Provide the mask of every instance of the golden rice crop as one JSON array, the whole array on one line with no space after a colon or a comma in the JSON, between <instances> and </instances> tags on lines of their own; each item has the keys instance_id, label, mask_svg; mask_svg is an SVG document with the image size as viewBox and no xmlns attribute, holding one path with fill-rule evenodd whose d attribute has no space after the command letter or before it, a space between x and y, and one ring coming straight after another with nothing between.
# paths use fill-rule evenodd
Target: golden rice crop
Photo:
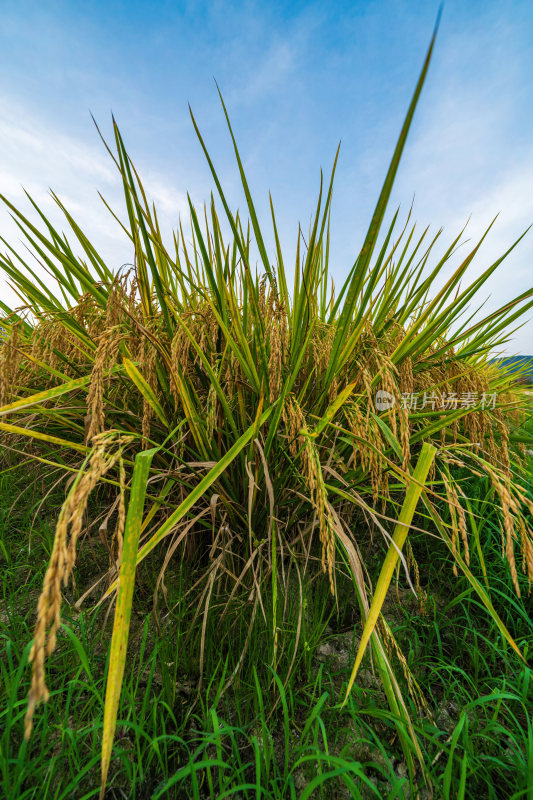
<instances>
[{"instance_id":1,"label":"golden rice crop","mask_svg":"<svg viewBox=\"0 0 533 800\"><path fill-rule=\"evenodd\" d=\"M256 609L262 593L273 591L276 638L279 634L277 593L293 560L306 570L320 563L334 593L336 557L350 564L362 615L373 650L392 711L413 731L390 661L395 656L409 672L387 627L376 625L395 562L418 507L417 525L444 538L454 559L454 568L464 572L493 616L489 597L469 570L469 513L457 475L489 475L498 498L504 556L509 562L517 591L517 551L530 582L533 577L533 536L526 516L533 510L521 484L521 456L511 443L510 429L525 400L516 377L490 364L489 354L509 337L511 328L533 304L531 290L483 318L473 319L467 312L490 276L517 243L470 284L464 277L481 241L435 292L436 278L447 270L460 236L432 263L438 236L417 235L409 217L399 231L397 211L377 244L394 178L430 59L430 49L363 245L338 295L329 277L329 220L335 160L329 184L322 186L308 240L299 235L292 289L280 246L274 209L270 207L276 252L268 253L230 124L227 120L248 205L249 223L230 209L194 118L193 123L211 168L230 235L227 239L214 201L199 215L190 202L190 245L180 222L170 245L161 236L157 217L114 122L115 152L108 148L122 177L134 268L115 274L57 198L77 247L73 247L38 209L40 229L3 197L36 255L56 284L43 281L23 254L9 247L0 260L2 269L21 300L20 309L0 305L5 336L0 349L0 433L5 454L31 454L42 472L78 473L59 516L53 553L40 599L32 657L34 673L27 721L29 735L34 704L47 697L43 657L53 649L60 619L61 585L71 573L89 494L105 475L104 514L119 513L110 552L106 597L123 592L135 578L135 567L158 547L163 574L171 561L186 558L197 572L195 600L207 615L212 597L247 597L242 610ZM370 526L382 532L388 551L388 565L373 592L359 552ZM146 451L143 494L133 490L134 460ZM129 598L123 594L126 613L115 621L114 641L127 634ZM407 544L408 565L421 595L419 568ZM262 271L252 267L257 252Z\"/></svg>"}]
</instances>

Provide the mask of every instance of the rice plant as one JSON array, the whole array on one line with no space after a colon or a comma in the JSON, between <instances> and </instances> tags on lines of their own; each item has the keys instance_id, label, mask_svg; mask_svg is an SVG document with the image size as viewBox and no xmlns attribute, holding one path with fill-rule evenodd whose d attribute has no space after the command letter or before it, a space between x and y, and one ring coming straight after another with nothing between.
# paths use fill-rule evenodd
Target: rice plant
<instances>
[{"instance_id":1,"label":"rice plant","mask_svg":"<svg viewBox=\"0 0 533 800\"><path fill-rule=\"evenodd\" d=\"M423 759L401 684L401 675L422 714L425 700L381 611L392 576L400 561L414 592L422 593L407 533L413 528L441 538L510 646L524 658L491 602L490 592L469 569L471 549L483 550L460 476L486 476L493 488L502 534L502 549L518 594L520 567L533 579L533 535L528 521L533 505L527 494L521 452L510 437L528 400L513 374L490 364L489 355L505 343L533 303L532 289L484 317L475 314L483 286L518 242L470 283L464 277L488 231L436 291L462 238L462 231L438 259L434 253L441 234L418 233L410 217L400 226L399 211L383 226L392 186L430 61L433 38L362 247L338 294L330 281L330 213L337 154L328 182L322 181L308 237L299 232L293 274L284 260L271 201L274 253L268 253L225 104L220 96L247 204L248 219L231 210L193 114L191 118L219 195L199 212L189 199L190 230L180 221L171 242L163 241L158 218L113 119L114 147L104 142L122 178L127 222L110 209L129 242L134 266L115 273L55 194L71 238L56 230L34 201L35 224L3 196L35 259L49 276L45 280L25 253L6 243L0 266L22 303L16 310L0 303L5 338L0 349L0 425L4 455L31 458L49 480L64 480L66 494L38 607L34 640L29 657L34 669L25 728L29 738L35 706L50 696L45 677L46 658L53 652L61 619L61 587L68 582L86 526L99 524L99 535L108 553L109 569L85 595L116 602L107 688L102 757L102 795L106 783L124 669L136 571L143 562L156 559L159 571L154 607L160 594L171 612L166 581L178 564L186 564L191 583L184 597L194 611L190 627L200 628L199 681L203 682L207 623L211 615L247 626L243 648L233 654L231 637L223 644L233 661L223 692L249 663L247 652L257 618L272 619L268 656L274 670L288 676L301 645L298 635L289 652L283 634L290 594L300 597L299 625L304 613L303 578L320 570L338 603L337 576L350 574L360 610L363 635L344 702L348 697L369 643L411 774ZM372 587L359 546L371 540L381 553L381 536L387 549L378 583ZM98 492L98 514L88 523L85 512L91 492Z\"/></svg>"}]
</instances>

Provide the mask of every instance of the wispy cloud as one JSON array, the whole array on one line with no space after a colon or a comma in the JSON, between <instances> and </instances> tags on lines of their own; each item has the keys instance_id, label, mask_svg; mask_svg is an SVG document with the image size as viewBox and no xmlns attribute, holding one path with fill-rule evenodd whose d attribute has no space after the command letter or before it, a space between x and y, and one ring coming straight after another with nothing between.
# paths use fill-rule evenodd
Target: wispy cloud
<instances>
[{"instance_id":1,"label":"wispy cloud","mask_svg":"<svg viewBox=\"0 0 533 800\"><path fill-rule=\"evenodd\" d=\"M50 193L51 188L95 245L115 268L130 260L132 256L130 244L98 195L100 191L112 208L122 214L123 204L120 174L102 144L98 146L97 135L95 145L47 125L36 113L32 113L15 101L2 97L0 103L0 191L35 223L36 215L26 197L25 191L34 199L53 224L68 233L68 224ZM146 170L142 177L149 196L156 206L162 231L169 233L171 228L177 226L178 216L188 214L186 197L153 170ZM1 236L15 247L22 235L5 206L0 211ZM0 291L6 302L15 301L14 295L0 277Z\"/></svg>"}]
</instances>

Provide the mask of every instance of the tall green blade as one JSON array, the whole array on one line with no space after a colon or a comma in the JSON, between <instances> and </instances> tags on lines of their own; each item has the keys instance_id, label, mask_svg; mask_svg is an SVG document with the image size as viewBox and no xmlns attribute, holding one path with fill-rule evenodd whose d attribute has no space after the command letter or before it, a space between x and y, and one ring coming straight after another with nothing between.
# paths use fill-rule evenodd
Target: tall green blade
<instances>
[{"instance_id":1,"label":"tall green blade","mask_svg":"<svg viewBox=\"0 0 533 800\"><path fill-rule=\"evenodd\" d=\"M100 800L103 800L111 758L112 748L127 652L133 593L137 561L138 543L141 529L145 497L150 466L157 448L136 454L127 516L125 524L123 550L118 583L118 588L106 688L102 747Z\"/></svg>"},{"instance_id":2,"label":"tall green blade","mask_svg":"<svg viewBox=\"0 0 533 800\"><path fill-rule=\"evenodd\" d=\"M413 517L430 468L436 454L436 450L431 444L425 443L422 448L419 458L408 487L405 500L400 513L391 544L384 560L376 586L372 602L366 620L357 655L346 691L345 702L351 690L368 643L379 617L401 550L406 540Z\"/></svg>"}]
</instances>

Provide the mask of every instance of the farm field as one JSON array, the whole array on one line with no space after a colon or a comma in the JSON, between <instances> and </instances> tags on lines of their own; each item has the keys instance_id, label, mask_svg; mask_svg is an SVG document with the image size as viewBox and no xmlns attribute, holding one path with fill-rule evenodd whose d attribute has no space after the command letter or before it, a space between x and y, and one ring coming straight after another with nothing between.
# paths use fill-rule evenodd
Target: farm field
<instances>
[{"instance_id":1,"label":"farm field","mask_svg":"<svg viewBox=\"0 0 533 800\"><path fill-rule=\"evenodd\" d=\"M518 287L512 299L497 296L487 307L484 293L527 234L523 229L497 257L479 258L494 221L474 238L416 227L411 210L390 207L398 169L433 57L438 20L365 232L339 287L332 278L332 197L340 150L320 178L309 229L298 226L294 257L287 254L283 222L270 195L261 215L221 90L217 98L244 208L233 208L205 134L189 105L190 119L214 192L202 207L186 193L175 229L167 231L113 116L109 138L96 126L115 182L122 190L120 210L104 202L131 258L119 268L102 256L86 227L52 191L53 209L26 193L29 210L0 194L23 243L3 245L0 270L16 301L0 303L0 791L2 800L309 800L415 800L533 800L533 394L512 359L498 361L533 310L533 288Z\"/></svg>"}]
</instances>

